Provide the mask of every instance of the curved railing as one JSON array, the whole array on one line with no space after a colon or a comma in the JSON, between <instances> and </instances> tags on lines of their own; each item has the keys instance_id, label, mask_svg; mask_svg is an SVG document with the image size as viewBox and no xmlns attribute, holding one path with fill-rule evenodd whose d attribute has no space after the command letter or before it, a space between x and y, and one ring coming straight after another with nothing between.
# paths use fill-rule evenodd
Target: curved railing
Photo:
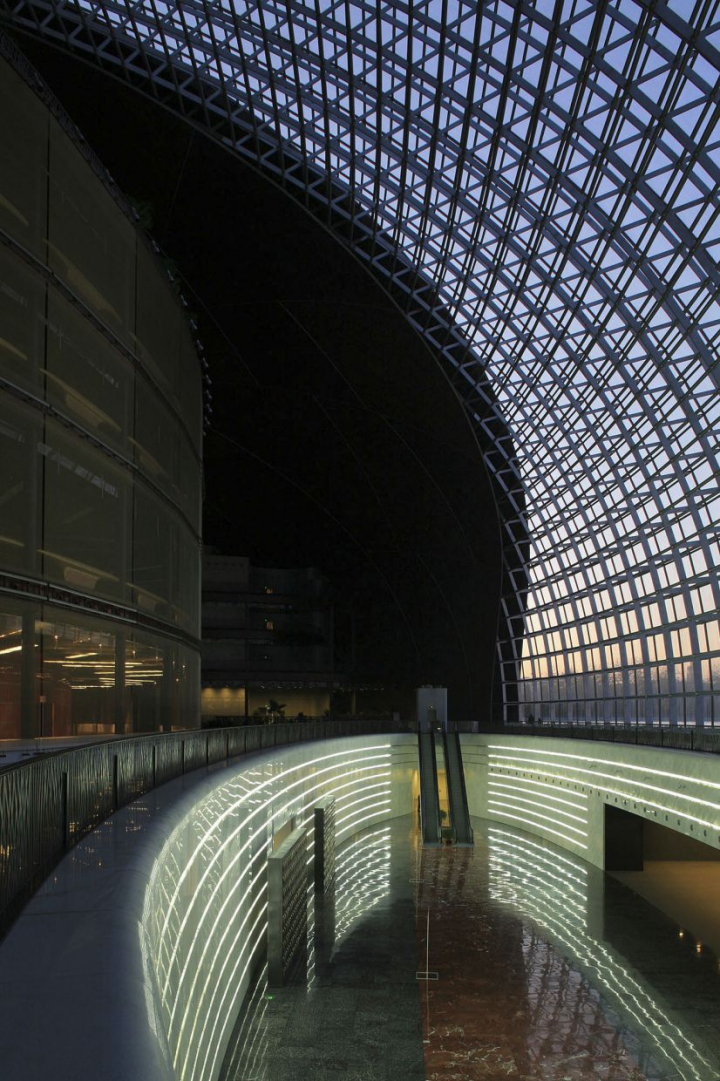
<instances>
[{"instance_id":1,"label":"curved railing","mask_svg":"<svg viewBox=\"0 0 720 1081\"><path fill-rule=\"evenodd\" d=\"M488 726L469 721L452 722L450 728L461 733L505 734L552 737L567 739L593 740L708 753L720 753L720 729L710 727L611 726L559 725L533 725L527 724L496 726Z\"/></svg>"},{"instance_id":2,"label":"curved railing","mask_svg":"<svg viewBox=\"0 0 720 1081\"><path fill-rule=\"evenodd\" d=\"M341 719L140 735L69 749L0 770L0 935L64 853L109 815L138 796L189 771L260 750L291 743L344 736L409 730L407 723L378 720ZM720 753L720 730L698 728L664 728L525 725L492 728L469 722L457 722L457 730L608 741L672 749Z\"/></svg>"},{"instance_id":3,"label":"curved railing","mask_svg":"<svg viewBox=\"0 0 720 1081\"><path fill-rule=\"evenodd\" d=\"M408 730L406 725L385 720L326 720L318 721L150 734L112 740L65 750L0 770L0 936L5 932L22 906L66 851L108 816L138 796L185 773L243 755L281 745L334 737Z\"/></svg>"}]
</instances>

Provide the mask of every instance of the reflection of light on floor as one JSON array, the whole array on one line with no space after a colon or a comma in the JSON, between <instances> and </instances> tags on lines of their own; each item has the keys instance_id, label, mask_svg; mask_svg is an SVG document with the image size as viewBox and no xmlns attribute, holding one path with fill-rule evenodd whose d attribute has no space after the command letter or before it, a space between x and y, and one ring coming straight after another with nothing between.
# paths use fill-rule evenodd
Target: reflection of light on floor
<instances>
[{"instance_id":1,"label":"reflection of light on floor","mask_svg":"<svg viewBox=\"0 0 720 1081\"><path fill-rule=\"evenodd\" d=\"M617 1009L621 1017L629 1013L651 1040L654 1046L684 1081L706 1081L715 1075L715 1070L680 1029L631 975L618 957L586 932L587 891L583 892L584 870L580 863L554 853L550 849L491 827L488 832L491 890L496 899L505 901L530 916L546 929L595 986L599 986L607 1000Z\"/></svg>"},{"instance_id":2,"label":"reflection of light on floor","mask_svg":"<svg viewBox=\"0 0 720 1081\"><path fill-rule=\"evenodd\" d=\"M269 1039L265 1017L268 1007L267 966L264 966L259 978L245 1006L242 1024L236 1040L232 1055L232 1063L242 1062L245 1076L260 1081L266 1081L266 1065L264 1061L269 1044Z\"/></svg>"},{"instance_id":3,"label":"reflection of light on floor","mask_svg":"<svg viewBox=\"0 0 720 1081\"><path fill-rule=\"evenodd\" d=\"M643 871L633 872L613 872L613 876L674 919L682 927L703 943L716 955L720 957L720 861L681 861L659 860L645 862Z\"/></svg>"},{"instance_id":4,"label":"reflection of light on floor","mask_svg":"<svg viewBox=\"0 0 720 1081\"><path fill-rule=\"evenodd\" d=\"M519 868L506 869L500 859L501 843L507 851L514 847L506 835L502 842L496 837L496 850L490 843L490 896L496 900L505 900L518 905L524 895L522 888L518 893L518 886L537 885L549 895L553 886L557 887L566 904L576 907L578 916L584 927L587 899L587 870L566 857L550 852L541 845L528 841L519 842L533 854L535 871L525 868L519 875ZM491 838L500 831L489 830Z\"/></svg>"},{"instance_id":5,"label":"reflection of light on floor","mask_svg":"<svg viewBox=\"0 0 720 1081\"><path fill-rule=\"evenodd\" d=\"M390 829L386 827L373 830L344 848L336 863L336 945L347 935L354 924L390 892Z\"/></svg>"}]
</instances>

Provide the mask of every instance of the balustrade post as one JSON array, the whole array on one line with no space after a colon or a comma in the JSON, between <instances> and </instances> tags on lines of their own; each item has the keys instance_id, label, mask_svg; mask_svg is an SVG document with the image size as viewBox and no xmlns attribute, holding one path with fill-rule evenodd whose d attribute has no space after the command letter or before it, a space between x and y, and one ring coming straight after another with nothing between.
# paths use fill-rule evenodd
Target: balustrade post
<instances>
[{"instance_id":1,"label":"balustrade post","mask_svg":"<svg viewBox=\"0 0 720 1081\"><path fill-rule=\"evenodd\" d=\"M66 769L61 775L62 828L63 842L63 847L66 851L71 846L70 829L69 784L69 773Z\"/></svg>"},{"instance_id":2,"label":"balustrade post","mask_svg":"<svg viewBox=\"0 0 720 1081\"><path fill-rule=\"evenodd\" d=\"M113 810L116 811L119 809L119 768L118 755L113 753L112 785L113 797Z\"/></svg>"}]
</instances>

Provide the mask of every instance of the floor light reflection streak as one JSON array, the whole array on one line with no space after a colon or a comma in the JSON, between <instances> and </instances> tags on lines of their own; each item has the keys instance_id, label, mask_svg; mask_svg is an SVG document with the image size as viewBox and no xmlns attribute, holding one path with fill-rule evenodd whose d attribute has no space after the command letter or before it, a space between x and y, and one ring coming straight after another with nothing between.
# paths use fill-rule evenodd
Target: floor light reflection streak
<instances>
[{"instance_id":1,"label":"floor light reflection streak","mask_svg":"<svg viewBox=\"0 0 720 1081\"><path fill-rule=\"evenodd\" d=\"M577 895L578 874L583 874L580 864L575 869L575 887L568 881L567 860L559 861L548 884L548 862L553 858L550 849L544 849L542 861L538 859L538 846L490 827L488 834L490 857L490 884L496 900L503 900L524 912L550 933L552 941L559 945L592 983L598 986L621 1017L629 1015L651 1040L656 1049L684 1081L706 1081L715 1074L712 1065L666 1014L661 1006L630 974L622 961L588 932L586 915L582 905L567 896L570 890Z\"/></svg>"}]
</instances>

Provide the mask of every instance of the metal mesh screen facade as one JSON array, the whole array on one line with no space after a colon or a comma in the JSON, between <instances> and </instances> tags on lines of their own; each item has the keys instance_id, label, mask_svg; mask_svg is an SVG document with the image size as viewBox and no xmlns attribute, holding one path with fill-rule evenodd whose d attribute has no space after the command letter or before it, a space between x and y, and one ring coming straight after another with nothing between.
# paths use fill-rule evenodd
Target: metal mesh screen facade
<instances>
[{"instance_id":1,"label":"metal mesh screen facade","mask_svg":"<svg viewBox=\"0 0 720 1081\"><path fill-rule=\"evenodd\" d=\"M507 640L497 643L509 720L530 717L559 721L706 724L720 722L720 647L717 620L718 209L719 3L679 0L461 2L457 0L208 2L54 3L47 0L2 0L16 25L87 56L201 124L296 193L404 302L407 314L444 362L482 432L505 524Z\"/></svg>"}]
</instances>

